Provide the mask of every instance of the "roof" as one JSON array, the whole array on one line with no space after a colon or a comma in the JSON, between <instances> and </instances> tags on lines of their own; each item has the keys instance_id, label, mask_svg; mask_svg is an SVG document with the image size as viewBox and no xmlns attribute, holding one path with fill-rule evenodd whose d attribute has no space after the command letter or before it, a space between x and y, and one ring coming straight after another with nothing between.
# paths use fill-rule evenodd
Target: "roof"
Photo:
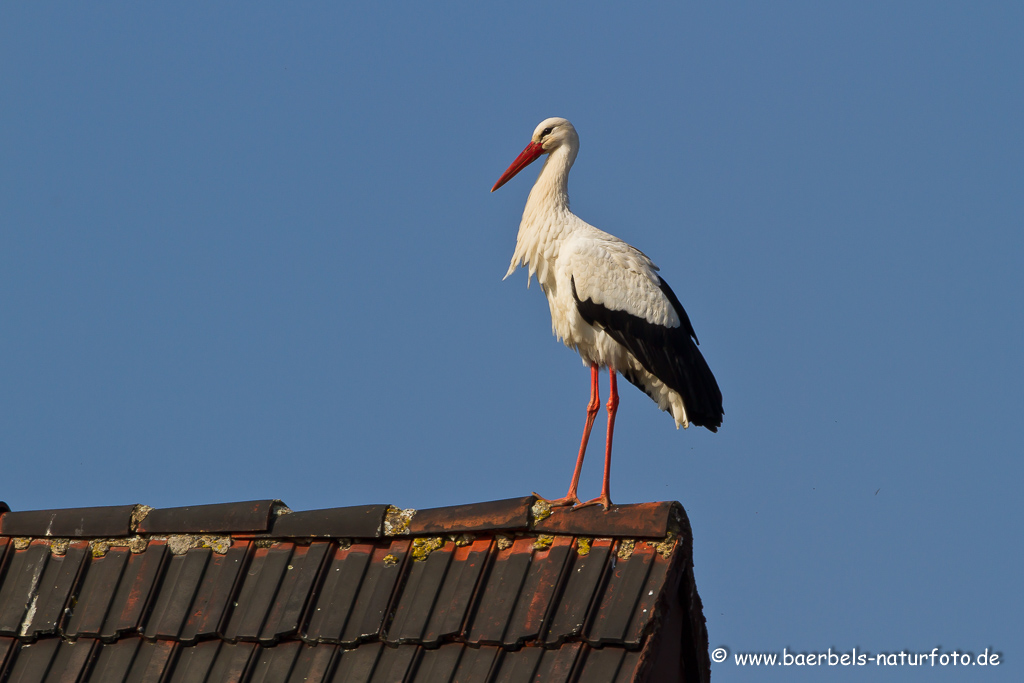
<instances>
[{"instance_id":1,"label":"roof","mask_svg":"<svg viewBox=\"0 0 1024 683\"><path fill-rule=\"evenodd\" d=\"M0 680L16 683L73 682L184 683L232 681L237 683L530 682L706 681L709 677L707 633L692 570L692 534L683 508L676 502L555 510L533 497L416 511L376 505L293 512L276 500L157 509L141 505L11 512L0 502Z\"/></svg>"}]
</instances>

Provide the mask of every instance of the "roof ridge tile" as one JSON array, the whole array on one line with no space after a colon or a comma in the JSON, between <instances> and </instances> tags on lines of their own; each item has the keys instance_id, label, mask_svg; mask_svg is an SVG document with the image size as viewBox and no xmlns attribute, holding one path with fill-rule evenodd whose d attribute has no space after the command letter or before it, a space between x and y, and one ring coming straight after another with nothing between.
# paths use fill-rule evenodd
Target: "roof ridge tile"
<instances>
[{"instance_id":1,"label":"roof ridge tile","mask_svg":"<svg viewBox=\"0 0 1024 683\"><path fill-rule=\"evenodd\" d=\"M199 534L224 533L265 532L270 528L271 520L284 506L280 500L270 499L228 503L222 503L166 508L151 509L136 525L137 532L141 534Z\"/></svg>"},{"instance_id":2,"label":"roof ridge tile","mask_svg":"<svg viewBox=\"0 0 1024 683\"><path fill-rule=\"evenodd\" d=\"M0 535L7 536L34 537L55 537L78 538L127 536L132 533L132 518L136 505L130 505L72 508L31 511L11 511L0 513Z\"/></svg>"}]
</instances>

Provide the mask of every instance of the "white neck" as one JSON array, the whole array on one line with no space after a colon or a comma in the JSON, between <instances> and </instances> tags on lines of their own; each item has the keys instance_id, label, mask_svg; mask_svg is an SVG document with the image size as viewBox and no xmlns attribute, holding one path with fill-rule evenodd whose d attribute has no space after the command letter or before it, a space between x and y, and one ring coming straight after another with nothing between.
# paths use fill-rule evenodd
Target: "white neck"
<instances>
[{"instance_id":1,"label":"white neck","mask_svg":"<svg viewBox=\"0 0 1024 683\"><path fill-rule=\"evenodd\" d=\"M577 150L571 145L563 145L554 150L548 157L529 195L518 232L516 248L506 278L520 265L528 265L530 277L536 275L541 286L547 290L552 284L553 274L550 267L557 256L561 242L578 220L569 210L568 175L577 155Z\"/></svg>"},{"instance_id":2,"label":"white neck","mask_svg":"<svg viewBox=\"0 0 1024 683\"><path fill-rule=\"evenodd\" d=\"M577 156L577 150L568 145L563 145L552 152L545 161L544 165L529 195L524 213L524 221L531 209L543 211L569 211L568 182L569 172Z\"/></svg>"}]
</instances>

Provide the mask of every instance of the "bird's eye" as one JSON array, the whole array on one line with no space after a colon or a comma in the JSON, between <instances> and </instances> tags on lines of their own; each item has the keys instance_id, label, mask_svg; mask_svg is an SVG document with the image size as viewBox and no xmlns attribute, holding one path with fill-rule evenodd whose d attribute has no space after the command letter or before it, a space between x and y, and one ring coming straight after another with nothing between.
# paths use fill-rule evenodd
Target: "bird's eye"
<instances>
[{"instance_id":1,"label":"bird's eye","mask_svg":"<svg viewBox=\"0 0 1024 683\"><path fill-rule=\"evenodd\" d=\"M542 138L548 135L552 132L552 128L548 127L543 130L541 136Z\"/></svg>"}]
</instances>

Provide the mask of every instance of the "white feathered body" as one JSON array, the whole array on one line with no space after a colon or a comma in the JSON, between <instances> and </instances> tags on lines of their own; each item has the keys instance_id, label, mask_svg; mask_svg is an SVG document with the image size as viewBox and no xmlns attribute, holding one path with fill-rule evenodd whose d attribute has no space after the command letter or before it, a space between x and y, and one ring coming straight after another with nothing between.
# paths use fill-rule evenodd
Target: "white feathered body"
<instances>
[{"instance_id":1,"label":"white feathered body","mask_svg":"<svg viewBox=\"0 0 1024 683\"><path fill-rule=\"evenodd\" d=\"M661 289L657 266L644 254L620 239L586 223L570 211L567 190L567 175L577 152L572 146L562 146L549 155L527 201L507 277L520 265L529 268L529 278L536 277L549 303L553 333L568 346L577 350L586 366L594 364L615 369L644 390L662 409L671 413L677 426L688 427L689 421L682 397L644 367L634 355L600 327L588 323L580 313L577 300L589 300L610 310L627 312L652 324L668 328L678 328L683 322Z\"/></svg>"}]
</instances>

